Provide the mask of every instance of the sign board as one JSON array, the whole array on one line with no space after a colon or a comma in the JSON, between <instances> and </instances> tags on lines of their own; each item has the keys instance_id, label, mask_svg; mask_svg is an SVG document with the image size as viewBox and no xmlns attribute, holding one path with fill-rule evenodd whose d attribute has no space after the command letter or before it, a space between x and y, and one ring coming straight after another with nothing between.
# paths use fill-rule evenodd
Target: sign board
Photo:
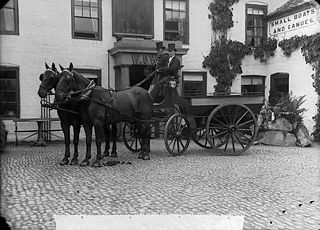
<instances>
[{"instance_id":1,"label":"sign board","mask_svg":"<svg viewBox=\"0 0 320 230\"><path fill-rule=\"evenodd\" d=\"M315 24L317 19L317 12L316 8L310 8L305 10L273 20L268 23L269 30L269 34L271 35L275 35L286 32L294 30L303 28Z\"/></svg>"}]
</instances>

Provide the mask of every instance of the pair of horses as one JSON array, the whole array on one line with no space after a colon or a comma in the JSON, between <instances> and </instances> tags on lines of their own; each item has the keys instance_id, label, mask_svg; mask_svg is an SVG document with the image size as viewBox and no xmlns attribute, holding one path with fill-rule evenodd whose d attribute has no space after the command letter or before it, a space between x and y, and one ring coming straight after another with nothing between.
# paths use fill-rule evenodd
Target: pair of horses
<instances>
[{"instance_id":1,"label":"pair of horses","mask_svg":"<svg viewBox=\"0 0 320 230\"><path fill-rule=\"evenodd\" d=\"M75 115L66 111L58 109L58 115L61 121L61 126L65 135L65 146L66 144L65 156L60 164L68 164L70 155L69 145L70 143L70 133L69 131L71 124L74 128L74 145L75 151L71 164L77 164L78 153L77 144L78 146L80 126L83 125L86 136L86 156L81 165L85 166L89 165L89 161L91 158L91 151L92 129L94 126L96 141L97 153L96 158L92 166L97 167L101 167L101 161L103 157L101 153L101 144L103 136L106 136L106 148L104 156L108 155L110 136L109 124L113 124L113 138L114 140L112 153L116 149L115 144L115 123L123 121L136 121L142 141L141 146L141 151L139 155L139 159L149 160L150 144L150 126L141 121L151 118L152 111L152 99L146 90L139 87L132 87L128 89L114 93L99 86L88 89L90 81L80 74L73 70L72 62L67 69L60 66L61 70L60 74L53 63L51 68L46 64L46 71L40 75L41 84L38 93L40 97L45 97L46 93L55 87L55 102L66 102L66 105L59 105L65 107L69 110L77 111L80 115ZM79 92L80 96L87 92L90 89L90 94L88 100L79 100L79 97L70 97L72 91Z\"/></svg>"}]
</instances>

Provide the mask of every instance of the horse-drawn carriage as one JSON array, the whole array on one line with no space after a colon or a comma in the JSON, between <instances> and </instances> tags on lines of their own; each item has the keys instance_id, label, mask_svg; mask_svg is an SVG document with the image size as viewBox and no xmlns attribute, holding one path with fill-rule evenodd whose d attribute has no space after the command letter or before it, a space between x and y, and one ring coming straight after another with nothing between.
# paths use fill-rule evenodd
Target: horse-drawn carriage
<instances>
[{"instance_id":1,"label":"horse-drawn carriage","mask_svg":"<svg viewBox=\"0 0 320 230\"><path fill-rule=\"evenodd\" d=\"M159 104L153 104L153 115L151 120L143 121L152 124L152 129L155 136L163 135L164 142L167 150L171 155L175 156L183 154L187 149L191 140L192 140L198 145L203 148L212 149L223 153L236 155L240 154L249 148L254 141L257 133L257 126L255 114L259 112L264 100L263 96L224 95L195 95L191 97L180 97L177 92L177 89L166 86L165 90L166 92L163 101ZM130 150L136 152L140 150L141 144L141 140L134 121L124 123L122 135L125 146Z\"/></svg>"},{"instance_id":2,"label":"horse-drawn carriage","mask_svg":"<svg viewBox=\"0 0 320 230\"><path fill-rule=\"evenodd\" d=\"M45 86L43 81L39 89L39 96L43 95L51 86L56 88L55 98L63 102L67 99L67 103L74 102L78 103L78 110L82 124L86 133L87 150L86 157L81 165L88 165L91 157L91 143L92 127L96 128L95 132L97 151L97 157L92 166L99 166L102 158L101 149L102 136L106 131L105 126L119 122L125 122L123 126L123 140L126 147L133 152L140 152L139 158L146 160L150 159L149 155L150 149L150 130L157 135L163 135L166 148L171 155L182 155L188 148L191 139L198 145L204 148L209 148L229 154L237 155L248 149L255 139L257 132L257 125L255 115L251 109L257 114L263 102L263 97L254 97L238 95L228 96L199 95L187 98L183 98L178 95L177 89L166 86L164 99L158 104L153 104L152 99L146 90L136 86L116 92L99 87L94 87L90 81L72 69L71 63L69 69L61 68L62 72L58 75L56 68L53 72L46 64L47 82L56 83ZM70 151L66 151L65 157L61 163L66 165L69 161ZM78 153L75 146L75 154L71 164L77 164ZM85 100L81 100L84 95L91 95ZM68 131L71 124L66 125ZM77 128L78 132L80 128L78 123Z\"/></svg>"}]
</instances>

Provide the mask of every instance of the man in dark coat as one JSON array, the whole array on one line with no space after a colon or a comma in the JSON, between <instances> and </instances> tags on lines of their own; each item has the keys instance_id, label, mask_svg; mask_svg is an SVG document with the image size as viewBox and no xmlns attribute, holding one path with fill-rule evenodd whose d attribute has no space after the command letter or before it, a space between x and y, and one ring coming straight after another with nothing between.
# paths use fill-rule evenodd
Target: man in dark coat
<instances>
[{"instance_id":1,"label":"man in dark coat","mask_svg":"<svg viewBox=\"0 0 320 230\"><path fill-rule=\"evenodd\" d=\"M159 96L159 92L163 89L165 84L169 82L171 77L174 77L176 80L178 77L178 72L180 68L180 61L175 55L177 50L175 49L175 45L174 43L170 43L169 45L168 43L169 58L168 62L166 66L161 66L157 68L157 72L159 73L160 78L159 80L154 86L150 93L153 98L154 102L158 102L154 100L156 100L157 96Z\"/></svg>"},{"instance_id":2,"label":"man in dark coat","mask_svg":"<svg viewBox=\"0 0 320 230\"><path fill-rule=\"evenodd\" d=\"M151 96L155 99L158 95L157 94L158 92L154 91L155 84L156 86L162 78L163 76L163 75L159 70L167 66L168 64L169 59L169 55L166 53L164 53L165 48L163 44L163 42L157 42L156 45L157 51L158 53L155 65L156 72L150 87L149 92Z\"/></svg>"}]
</instances>

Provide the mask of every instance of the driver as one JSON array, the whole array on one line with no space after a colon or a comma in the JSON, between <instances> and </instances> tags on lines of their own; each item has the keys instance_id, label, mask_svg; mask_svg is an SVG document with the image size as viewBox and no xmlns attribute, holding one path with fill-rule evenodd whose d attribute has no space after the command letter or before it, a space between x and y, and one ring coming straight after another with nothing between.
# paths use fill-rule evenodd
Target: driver
<instances>
[{"instance_id":1,"label":"driver","mask_svg":"<svg viewBox=\"0 0 320 230\"><path fill-rule=\"evenodd\" d=\"M150 93L154 101L155 103L156 101L155 100L160 92L162 90L163 90L165 85L169 82L172 77L177 80L178 76L178 72L180 68L180 61L175 55L177 51L174 43L169 43L168 46L169 55L169 59L166 65L159 66L157 69L157 73L159 73L159 79L157 83L156 82L153 88L152 88Z\"/></svg>"}]
</instances>

